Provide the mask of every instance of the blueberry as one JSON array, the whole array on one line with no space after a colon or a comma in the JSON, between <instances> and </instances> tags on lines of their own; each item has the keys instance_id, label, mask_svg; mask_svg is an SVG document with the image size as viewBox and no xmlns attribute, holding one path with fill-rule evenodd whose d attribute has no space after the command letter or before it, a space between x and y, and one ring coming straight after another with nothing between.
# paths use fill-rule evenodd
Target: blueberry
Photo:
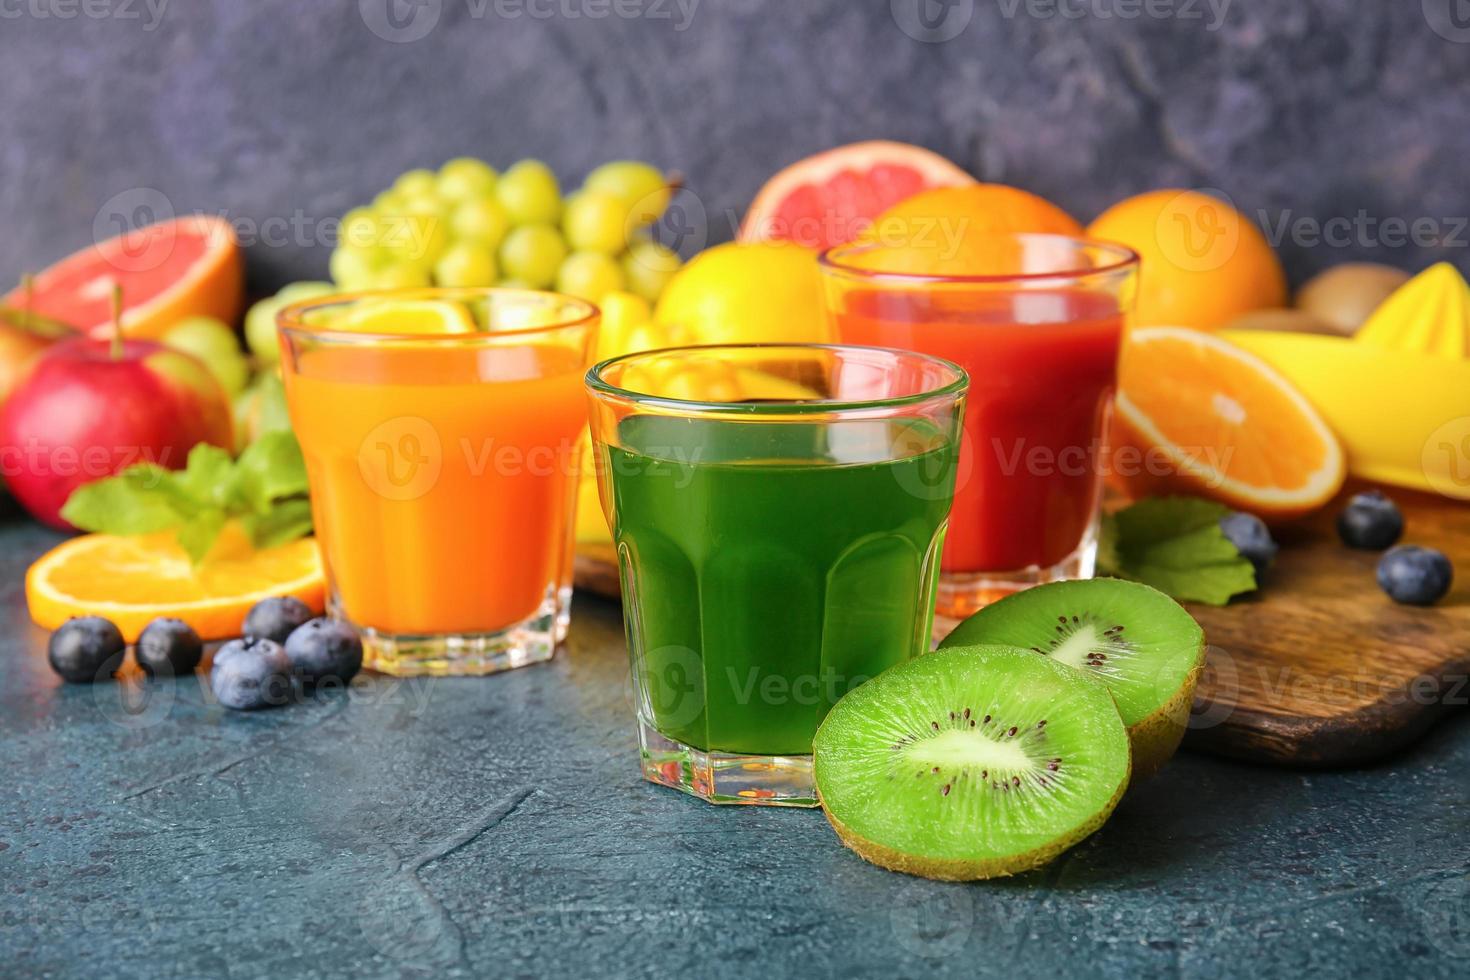
<instances>
[{"instance_id":1,"label":"blueberry","mask_svg":"<svg viewBox=\"0 0 1470 980\"><path fill-rule=\"evenodd\" d=\"M278 644L284 644L292 631L313 618L313 614L307 605L298 599L288 596L268 598L256 604L245 617L242 629L243 636L272 640Z\"/></svg>"},{"instance_id":2,"label":"blueberry","mask_svg":"<svg viewBox=\"0 0 1470 980\"><path fill-rule=\"evenodd\" d=\"M357 632L344 622L318 617L293 630L285 645L285 650L295 676L312 685L328 679L347 683L357 674L362 665L363 653L362 644Z\"/></svg>"},{"instance_id":3,"label":"blueberry","mask_svg":"<svg viewBox=\"0 0 1470 980\"><path fill-rule=\"evenodd\" d=\"M225 643L216 653L210 675L211 691L222 706L236 710L249 710L287 703L291 689L290 664L281 645L269 639L246 638Z\"/></svg>"},{"instance_id":4,"label":"blueberry","mask_svg":"<svg viewBox=\"0 0 1470 980\"><path fill-rule=\"evenodd\" d=\"M1255 515L1243 512L1233 512L1221 518L1219 524L1225 536L1254 567L1258 582L1261 575L1274 561L1279 549L1265 523Z\"/></svg>"},{"instance_id":5,"label":"blueberry","mask_svg":"<svg viewBox=\"0 0 1470 980\"><path fill-rule=\"evenodd\" d=\"M1401 513L1393 501L1377 490L1355 494L1336 520L1337 531L1343 543L1350 547L1368 550L1383 550L1398 541L1404 529L1404 521Z\"/></svg>"},{"instance_id":6,"label":"blueberry","mask_svg":"<svg viewBox=\"0 0 1470 980\"><path fill-rule=\"evenodd\" d=\"M189 624L175 618L159 618L149 623L139 636L134 649L134 657L139 666L150 676L176 676L193 672L202 658L203 647L201 638Z\"/></svg>"},{"instance_id":7,"label":"blueberry","mask_svg":"<svg viewBox=\"0 0 1470 980\"><path fill-rule=\"evenodd\" d=\"M1431 605L1448 593L1453 577L1453 569L1447 556L1438 550L1411 545L1403 545L1391 549L1384 554L1377 565L1377 579L1380 586L1395 602L1424 606Z\"/></svg>"},{"instance_id":8,"label":"blueberry","mask_svg":"<svg viewBox=\"0 0 1470 980\"><path fill-rule=\"evenodd\" d=\"M90 683L115 673L122 665L126 644L117 626L104 618L90 616L69 619L51 637L48 644L48 659L53 669L66 681L74 683Z\"/></svg>"}]
</instances>

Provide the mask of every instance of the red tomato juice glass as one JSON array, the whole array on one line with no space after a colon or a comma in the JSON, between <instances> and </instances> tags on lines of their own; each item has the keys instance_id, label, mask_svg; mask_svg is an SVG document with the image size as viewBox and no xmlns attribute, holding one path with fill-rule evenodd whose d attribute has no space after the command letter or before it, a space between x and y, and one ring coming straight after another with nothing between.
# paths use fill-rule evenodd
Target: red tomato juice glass
<instances>
[{"instance_id":1,"label":"red tomato juice glass","mask_svg":"<svg viewBox=\"0 0 1470 980\"><path fill-rule=\"evenodd\" d=\"M943 271L916 271L914 246L876 240L834 247L820 257L829 313L843 344L905 349L945 358L963 366L971 378L954 504L943 552L937 612L960 618L1017 589L1058 579L1091 577L1095 569L1102 483L1102 443L1111 406L1124 323L1136 291L1139 256L1121 245L1056 235L1019 233L987 236L979 249L968 247L956 262L932 264Z\"/></svg>"}]
</instances>

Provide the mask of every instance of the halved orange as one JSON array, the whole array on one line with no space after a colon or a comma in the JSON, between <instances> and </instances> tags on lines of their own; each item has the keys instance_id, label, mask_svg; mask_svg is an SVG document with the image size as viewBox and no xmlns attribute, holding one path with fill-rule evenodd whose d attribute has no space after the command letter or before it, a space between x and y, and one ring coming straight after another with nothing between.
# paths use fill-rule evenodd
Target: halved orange
<instances>
[{"instance_id":1,"label":"halved orange","mask_svg":"<svg viewBox=\"0 0 1470 980\"><path fill-rule=\"evenodd\" d=\"M238 637L244 617L255 603L270 596L296 596L318 613L323 609L325 588L320 553L314 538L304 538L273 548L255 551L238 531L229 528L206 560L195 568L170 533L132 537L92 534L70 539L37 560L26 573L26 594L31 618L42 627L54 630L72 616L95 615L114 621L129 642L133 642L146 624L157 617L176 617L189 623L207 641Z\"/></svg>"},{"instance_id":2,"label":"halved orange","mask_svg":"<svg viewBox=\"0 0 1470 980\"><path fill-rule=\"evenodd\" d=\"M1169 493L1202 495L1265 517L1288 518L1310 512L1330 500L1343 483L1346 462L1337 438L1310 403L1280 373L1256 356L1214 335L1182 327L1152 327L1133 330L1125 343L1120 365L1109 472L1112 482L1133 497Z\"/></svg>"}]
</instances>

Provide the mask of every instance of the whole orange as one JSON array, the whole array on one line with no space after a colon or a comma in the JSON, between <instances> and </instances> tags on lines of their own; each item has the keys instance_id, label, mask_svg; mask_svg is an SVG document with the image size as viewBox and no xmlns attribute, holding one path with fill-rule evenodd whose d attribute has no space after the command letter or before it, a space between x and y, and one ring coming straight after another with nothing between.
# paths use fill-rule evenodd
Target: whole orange
<instances>
[{"instance_id":1,"label":"whole orange","mask_svg":"<svg viewBox=\"0 0 1470 980\"><path fill-rule=\"evenodd\" d=\"M1077 237L1083 234L1082 226L1065 211L1038 195L1008 185L984 183L925 191L898 203L881 214L861 240L883 245L882 271L922 274L958 275L1012 272L1007 266L1013 264L1012 250L998 245L991 236L1001 233L1047 233Z\"/></svg>"},{"instance_id":2,"label":"whole orange","mask_svg":"<svg viewBox=\"0 0 1470 980\"><path fill-rule=\"evenodd\" d=\"M1258 309L1283 307L1287 301L1286 279L1280 261L1262 232L1226 200L1199 191L1165 189L1139 194L1111 206L1087 227L1088 237L1123 243L1141 255L1139 295L1132 322L1140 326L1169 325L1214 330L1242 314Z\"/></svg>"}]
</instances>

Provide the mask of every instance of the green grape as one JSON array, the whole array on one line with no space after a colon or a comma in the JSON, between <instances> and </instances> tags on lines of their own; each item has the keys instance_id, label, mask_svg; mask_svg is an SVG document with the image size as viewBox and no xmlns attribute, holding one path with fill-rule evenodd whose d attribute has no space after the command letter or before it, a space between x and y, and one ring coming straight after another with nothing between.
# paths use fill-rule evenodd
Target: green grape
<instances>
[{"instance_id":1,"label":"green grape","mask_svg":"<svg viewBox=\"0 0 1470 980\"><path fill-rule=\"evenodd\" d=\"M380 220L372 209L365 207L358 207L347 212L341 220L338 235L338 244L358 248L366 248L376 244L380 233Z\"/></svg>"},{"instance_id":2,"label":"green grape","mask_svg":"<svg viewBox=\"0 0 1470 980\"><path fill-rule=\"evenodd\" d=\"M500 267L508 277L519 280L535 288L546 288L555 280L558 268L567 254L567 248L556 228L549 224L539 223L517 226L506 237L499 250Z\"/></svg>"},{"instance_id":3,"label":"green grape","mask_svg":"<svg viewBox=\"0 0 1470 980\"><path fill-rule=\"evenodd\" d=\"M332 294L338 291L332 283L321 281L298 281L282 287L276 294L276 298L286 303L294 303Z\"/></svg>"},{"instance_id":4,"label":"green grape","mask_svg":"<svg viewBox=\"0 0 1470 980\"><path fill-rule=\"evenodd\" d=\"M458 202L492 194L498 178L495 170L481 160L467 157L459 157L446 162L439 170L437 181L437 193L441 199Z\"/></svg>"},{"instance_id":5,"label":"green grape","mask_svg":"<svg viewBox=\"0 0 1470 980\"><path fill-rule=\"evenodd\" d=\"M280 354L276 332L276 314L287 304L277 296L262 299L251 306L245 317L245 338L250 349L262 365L273 365L279 360Z\"/></svg>"},{"instance_id":6,"label":"green grape","mask_svg":"<svg viewBox=\"0 0 1470 980\"><path fill-rule=\"evenodd\" d=\"M556 291L597 303L605 294L623 288L623 275L616 260L602 252L578 251L566 257L557 272Z\"/></svg>"},{"instance_id":7,"label":"green grape","mask_svg":"<svg viewBox=\"0 0 1470 980\"><path fill-rule=\"evenodd\" d=\"M411 262L395 262L378 269L373 275L371 285L373 289L385 290L390 289L405 289L427 287L432 284L429 272L422 264Z\"/></svg>"},{"instance_id":8,"label":"green grape","mask_svg":"<svg viewBox=\"0 0 1470 980\"><path fill-rule=\"evenodd\" d=\"M627 243L627 209L622 199L608 192L584 189L571 197L567 202L562 224L569 245L575 250L594 251L614 255L622 251Z\"/></svg>"},{"instance_id":9,"label":"green grape","mask_svg":"<svg viewBox=\"0 0 1470 980\"><path fill-rule=\"evenodd\" d=\"M411 203L402 214L384 217L383 245L395 262L421 265L427 269L434 263L448 245L448 221L437 208Z\"/></svg>"},{"instance_id":10,"label":"green grape","mask_svg":"<svg viewBox=\"0 0 1470 980\"><path fill-rule=\"evenodd\" d=\"M657 220L667 207L672 193L668 180L657 168L645 163L634 161L612 161L599 166L590 173L584 183L584 188L613 194L624 202L630 230L647 225Z\"/></svg>"},{"instance_id":11,"label":"green grape","mask_svg":"<svg viewBox=\"0 0 1470 980\"><path fill-rule=\"evenodd\" d=\"M315 281L303 281L286 285L273 297L261 300L252 306L245 317L245 337L248 348L262 365L270 365L279 361L280 353L276 332L276 314L286 305L329 295L340 291L340 287L331 283ZM365 276L356 288L367 288L371 283Z\"/></svg>"},{"instance_id":12,"label":"green grape","mask_svg":"<svg viewBox=\"0 0 1470 980\"><path fill-rule=\"evenodd\" d=\"M510 226L509 220L500 203L491 196L462 202L453 211L450 221L450 235L457 240L473 242L493 250L501 244Z\"/></svg>"},{"instance_id":13,"label":"green grape","mask_svg":"<svg viewBox=\"0 0 1470 980\"><path fill-rule=\"evenodd\" d=\"M667 283L680 267L680 258L673 250L657 242L645 240L634 244L622 258L622 270L630 290L651 302L656 302Z\"/></svg>"},{"instance_id":14,"label":"green grape","mask_svg":"<svg viewBox=\"0 0 1470 980\"><path fill-rule=\"evenodd\" d=\"M391 188L379 193L374 197L370 205L370 209L380 214L390 214L401 210L406 205L408 197Z\"/></svg>"},{"instance_id":15,"label":"green grape","mask_svg":"<svg viewBox=\"0 0 1470 980\"><path fill-rule=\"evenodd\" d=\"M332 252L329 263L329 270L332 280L337 286L350 290L369 288L375 272L387 262L388 256L386 250L379 248L358 248L346 246L340 246Z\"/></svg>"},{"instance_id":16,"label":"green grape","mask_svg":"<svg viewBox=\"0 0 1470 980\"><path fill-rule=\"evenodd\" d=\"M231 397L243 390L249 378L249 365L241 350L235 332L222 321L208 316L196 316L181 321L163 335L162 342L168 347L190 354L204 364Z\"/></svg>"},{"instance_id":17,"label":"green grape","mask_svg":"<svg viewBox=\"0 0 1470 980\"><path fill-rule=\"evenodd\" d=\"M435 264L433 272L435 282L440 286L457 287L480 287L496 285L497 270L494 253L485 247L472 242L456 242L448 247Z\"/></svg>"},{"instance_id":18,"label":"green grape","mask_svg":"<svg viewBox=\"0 0 1470 980\"><path fill-rule=\"evenodd\" d=\"M418 168L406 172L396 179L391 188L407 199L430 197L436 195L437 178L433 171L422 168Z\"/></svg>"},{"instance_id":19,"label":"green grape","mask_svg":"<svg viewBox=\"0 0 1470 980\"><path fill-rule=\"evenodd\" d=\"M559 184L554 174L546 164L536 160L522 160L509 168L500 177L495 187L495 195L513 224L554 223L559 217L561 205Z\"/></svg>"}]
</instances>

